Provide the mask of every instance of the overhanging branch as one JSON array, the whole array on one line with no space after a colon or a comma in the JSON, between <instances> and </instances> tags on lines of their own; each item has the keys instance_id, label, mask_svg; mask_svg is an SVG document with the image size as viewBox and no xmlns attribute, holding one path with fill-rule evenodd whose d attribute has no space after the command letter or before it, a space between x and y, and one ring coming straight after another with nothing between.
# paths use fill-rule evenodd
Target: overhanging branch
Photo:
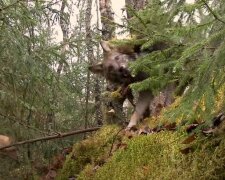
<instances>
[{"instance_id":1,"label":"overhanging branch","mask_svg":"<svg viewBox=\"0 0 225 180\"><path fill-rule=\"evenodd\" d=\"M0 12L7 9L17 5L19 3L23 1L24 0L17 0L17 1L13 3L8 5L9 6L2 7L0 8Z\"/></svg>"}]
</instances>

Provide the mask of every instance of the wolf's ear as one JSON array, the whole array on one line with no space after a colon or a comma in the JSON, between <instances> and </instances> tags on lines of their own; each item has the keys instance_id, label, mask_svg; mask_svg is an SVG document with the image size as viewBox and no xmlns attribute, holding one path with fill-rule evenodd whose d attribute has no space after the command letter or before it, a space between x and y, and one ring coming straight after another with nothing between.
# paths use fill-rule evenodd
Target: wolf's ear
<instances>
[{"instance_id":1,"label":"wolf's ear","mask_svg":"<svg viewBox=\"0 0 225 180\"><path fill-rule=\"evenodd\" d=\"M103 75L103 64L101 63L98 64L89 66L88 68L91 72L95 74L99 74Z\"/></svg>"},{"instance_id":2,"label":"wolf's ear","mask_svg":"<svg viewBox=\"0 0 225 180\"><path fill-rule=\"evenodd\" d=\"M112 51L112 47L110 47L110 45L108 41L103 41L103 39L100 43L102 47L105 52L109 52Z\"/></svg>"}]
</instances>

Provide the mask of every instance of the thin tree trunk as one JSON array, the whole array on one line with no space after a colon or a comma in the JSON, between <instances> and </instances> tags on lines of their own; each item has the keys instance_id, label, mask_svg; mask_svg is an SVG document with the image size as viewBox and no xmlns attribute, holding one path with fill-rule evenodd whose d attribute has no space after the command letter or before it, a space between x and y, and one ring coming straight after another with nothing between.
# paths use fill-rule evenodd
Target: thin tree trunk
<instances>
[{"instance_id":1,"label":"thin tree trunk","mask_svg":"<svg viewBox=\"0 0 225 180\"><path fill-rule=\"evenodd\" d=\"M99 76L95 75L94 76L94 89L95 105L96 112L95 115L95 122L97 122L97 125L101 125L104 123L102 122L103 118L102 106L101 91L100 80ZM98 30L100 25L99 20L99 11L98 0L95 1L96 5L97 21L97 25L96 23ZM100 58L100 49L98 44L97 46L96 59L99 60ZM96 61L95 63L97 63Z\"/></svg>"},{"instance_id":2,"label":"thin tree trunk","mask_svg":"<svg viewBox=\"0 0 225 180\"><path fill-rule=\"evenodd\" d=\"M58 77L58 79L62 71L64 66L64 62L66 62L66 50L68 50L68 25L69 23L65 12L65 8L67 3L67 0L62 0L62 3L60 11L60 20L59 20L61 31L62 29L63 39L63 45L61 51L61 60L59 61L59 65L57 69L57 73Z\"/></svg>"},{"instance_id":3,"label":"thin tree trunk","mask_svg":"<svg viewBox=\"0 0 225 180\"><path fill-rule=\"evenodd\" d=\"M55 84L59 83L60 76L62 72L63 69L65 69L64 65L67 60L66 53L69 47L68 44L68 30L69 18L67 18L67 15L65 11L65 8L67 4L67 0L62 0L61 8L60 11L60 15L59 24L62 31L63 37L63 45L61 49L61 59L59 60L59 64L56 71L57 72L56 81L57 82L53 82L52 93L52 98L50 104L50 110L47 115L47 129L50 130L52 129L54 131L56 130L55 117L55 109L57 106L57 85Z\"/></svg>"},{"instance_id":4,"label":"thin tree trunk","mask_svg":"<svg viewBox=\"0 0 225 180\"><path fill-rule=\"evenodd\" d=\"M91 20L92 0L87 0L86 8L85 19L85 23L86 37L86 41L87 53L88 63L91 64L93 63L93 52L92 35L91 24ZM88 71L87 74L86 89L85 106L85 111L86 109L85 115L85 119L84 128L86 129L88 127L89 113L89 108L90 90L90 71ZM84 133L84 137L85 139L85 135Z\"/></svg>"},{"instance_id":5,"label":"thin tree trunk","mask_svg":"<svg viewBox=\"0 0 225 180\"><path fill-rule=\"evenodd\" d=\"M29 36L31 40L30 41L28 44L28 54L31 55L31 53L34 49L35 47L35 43L34 41L35 37L34 30L34 26L32 25L29 27L28 28ZM26 125L29 126L30 126L30 123L31 125L33 114L32 116L32 111L30 108L27 116L26 119ZM30 161L32 158L32 150L30 145L29 144L26 146L27 150L27 156ZM23 101L26 102L26 98L29 86L29 83L27 83L26 86L25 91L23 95ZM24 115L24 110L22 107L21 117L19 118L23 119ZM30 135L30 131L28 131L28 136ZM27 8L28 6L28 1L26 4ZM33 101L32 104L33 106Z\"/></svg>"}]
</instances>

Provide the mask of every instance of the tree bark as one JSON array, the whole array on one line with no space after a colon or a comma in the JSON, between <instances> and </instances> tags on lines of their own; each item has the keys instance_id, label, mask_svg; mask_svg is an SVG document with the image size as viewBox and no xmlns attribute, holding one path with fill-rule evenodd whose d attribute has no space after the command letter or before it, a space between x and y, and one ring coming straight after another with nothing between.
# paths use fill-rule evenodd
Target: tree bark
<instances>
[{"instance_id":1,"label":"tree bark","mask_svg":"<svg viewBox=\"0 0 225 180\"><path fill-rule=\"evenodd\" d=\"M111 0L99 0L100 6L99 5L101 17L102 31L102 36L103 40L109 40L115 37L115 31L114 18L113 16L114 14L111 7Z\"/></svg>"},{"instance_id":2,"label":"tree bark","mask_svg":"<svg viewBox=\"0 0 225 180\"><path fill-rule=\"evenodd\" d=\"M64 66L64 62L66 62L66 50L68 50L68 25L69 23L67 17L67 12L66 14L65 9L67 2L67 0L62 0L62 3L60 11L60 17L59 21L60 27L62 31L63 37L63 45L61 51L61 59L59 63L59 65L57 69L57 74L59 77L62 71Z\"/></svg>"},{"instance_id":3,"label":"tree bark","mask_svg":"<svg viewBox=\"0 0 225 180\"><path fill-rule=\"evenodd\" d=\"M136 11L143 9L146 5L147 1L146 3L146 0L125 0L125 4L128 9L127 10L127 18L129 19L133 17L133 14L129 11L129 7L130 8Z\"/></svg>"},{"instance_id":4,"label":"tree bark","mask_svg":"<svg viewBox=\"0 0 225 180\"><path fill-rule=\"evenodd\" d=\"M92 0L87 0L86 4L85 17L85 24L86 38L87 56L88 60L88 64L93 64L93 51L92 36L91 23L92 15L91 17L92 4ZM90 90L90 71L87 71L86 89L85 106L85 119L84 128L86 129L88 126L89 112L89 108ZM85 139L85 135L84 133L84 137Z\"/></svg>"},{"instance_id":5,"label":"tree bark","mask_svg":"<svg viewBox=\"0 0 225 180\"><path fill-rule=\"evenodd\" d=\"M94 90L95 106L96 111L95 114L95 122L97 122L97 125L101 126L103 123L103 115L102 108L103 110L102 105L103 104L102 102L101 93L100 78L98 75L95 75L93 76L94 80ZM99 30L100 23L99 20L99 7L98 0L95 1L96 6L97 20L97 21L96 25ZM101 57L100 56L100 45L98 43L97 47L96 58L98 61ZM96 61L95 63L97 63Z\"/></svg>"}]
</instances>

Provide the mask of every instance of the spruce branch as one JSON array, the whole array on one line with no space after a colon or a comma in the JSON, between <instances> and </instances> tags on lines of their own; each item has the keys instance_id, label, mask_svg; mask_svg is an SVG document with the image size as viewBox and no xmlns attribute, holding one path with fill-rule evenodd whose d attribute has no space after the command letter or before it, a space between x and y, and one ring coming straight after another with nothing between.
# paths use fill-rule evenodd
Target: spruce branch
<instances>
[{"instance_id":1,"label":"spruce branch","mask_svg":"<svg viewBox=\"0 0 225 180\"><path fill-rule=\"evenodd\" d=\"M147 28L147 26L145 22L143 21L142 17L141 17L137 14L135 10L128 6L125 7L130 11L132 11L133 15L139 20L141 24L143 24L144 27Z\"/></svg>"},{"instance_id":2,"label":"spruce branch","mask_svg":"<svg viewBox=\"0 0 225 180\"><path fill-rule=\"evenodd\" d=\"M209 6L205 0L201 0L204 4L208 10L214 17L216 19L224 24L225 24L225 21L224 21L220 18L218 16Z\"/></svg>"},{"instance_id":3,"label":"spruce branch","mask_svg":"<svg viewBox=\"0 0 225 180\"><path fill-rule=\"evenodd\" d=\"M17 0L17 1L13 3L8 5L9 6L2 7L0 8L0 12L7 9L17 5L19 3L23 1L24 0Z\"/></svg>"},{"instance_id":4,"label":"spruce branch","mask_svg":"<svg viewBox=\"0 0 225 180\"><path fill-rule=\"evenodd\" d=\"M1 116L6 119L7 119L12 122L17 123L22 126L28 129L30 129L38 132L43 134L50 135L49 132L43 131L39 129L34 127L34 126L27 125L25 121L21 119L15 118L17 117L11 116L12 117L2 114L1 112L0 115Z\"/></svg>"}]
</instances>

